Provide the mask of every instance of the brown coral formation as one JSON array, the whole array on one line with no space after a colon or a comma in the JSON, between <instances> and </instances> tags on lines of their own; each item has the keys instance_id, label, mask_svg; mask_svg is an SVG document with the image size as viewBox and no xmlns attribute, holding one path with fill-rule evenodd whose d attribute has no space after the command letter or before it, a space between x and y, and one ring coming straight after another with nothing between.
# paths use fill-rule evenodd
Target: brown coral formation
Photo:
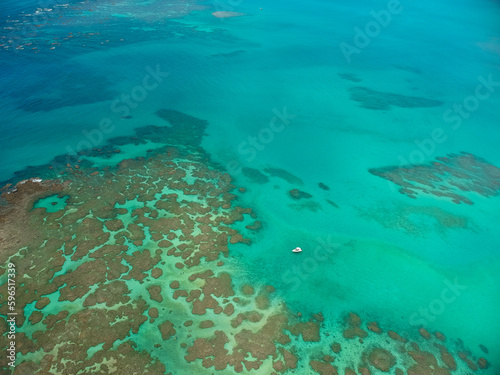
<instances>
[{"instance_id":1,"label":"brown coral formation","mask_svg":"<svg viewBox=\"0 0 500 375\"><path fill-rule=\"evenodd\" d=\"M425 328L421 327L419 330L420 335L425 339L427 340L431 339L431 335L430 334Z\"/></svg>"},{"instance_id":2,"label":"brown coral formation","mask_svg":"<svg viewBox=\"0 0 500 375\"><path fill-rule=\"evenodd\" d=\"M368 354L368 360L370 364L377 369L383 372L389 372L392 367L396 364L396 359L392 353L385 349L381 348L375 348Z\"/></svg>"},{"instance_id":3,"label":"brown coral formation","mask_svg":"<svg viewBox=\"0 0 500 375\"><path fill-rule=\"evenodd\" d=\"M301 335L304 341L316 342L320 342L320 326L317 322L313 321L307 322L300 322L293 325L288 326L287 330L288 329L292 335L297 336Z\"/></svg>"},{"instance_id":4,"label":"brown coral formation","mask_svg":"<svg viewBox=\"0 0 500 375\"><path fill-rule=\"evenodd\" d=\"M451 375L448 369L439 366L437 360L433 354L429 352L425 351L419 349L418 345L414 344L413 349L408 353L411 357L416 363L408 368L408 375L432 374L439 375Z\"/></svg>"},{"instance_id":5,"label":"brown coral formation","mask_svg":"<svg viewBox=\"0 0 500 375\"><path fill-rule=\"evenodd\" d=\"M446 336L439 332L435 332L435 335L437 339L443 342L447 341L446 340Z\"/></svg>"},{"instance_id":6,"label":"brown coral formation","mask_svg":"<svg viewBox=\"0 0 500 375\"><path fill-rule=\"evenodd\" d=\"M312 195L308 193L295 188L289 191L290 196L294 199L297 200L311 198L312 196Z\"/></svg>"},{"instance_id":7,"label":"brown coral formation","mask_svg":"<svg viewBox=\"0 0 500 375\"><path fill-rule=\"evenodd\" d=\"M450 370L455 371L457 368L456 362L453 356L447 349L447 348L442 345L436 343L434 344L440 351L440 353L441 359Z\"/></svg>"},{"instance_id":8,"label":"brown coral formation","mask_svg":"<svg viewBox=\"0 0 500 375\"><path fill-rule=\"evenodd\" d=\"M360 327L362 322L360 317L356 314L351 312L347 317L345 323L346 321L347 328L343 332L344 338L348 339L352 339L359 336L360 340L364 338L369 334Z\"/></svg>"},{"instance_id":9,"label":"brown coral formation","mask_svg":"<svg viewBox=\"0 0 500 375\"><path fill-rule=\"evenodd\" d=\"M478 368L478 367L472 360L468 358L468 354L464 351L460 351L458 354L459 358L466 363L470 370L476 371Z\"/></svg>"},{"instance_id":10,"label":"brown coral formation","mask_svg":"<svg viewBox=\"0 0 500 375\"><path fill-rule=\"evenodd\" d=\"M390 330L387 333L390 338L396 341L398 341L402 343L406 343L407 341L407 340L394 331Z\"/></svg>"},{"instance_id":11,"label":"brown coral formation","mask_svg":"<svg viewBox=\"0 0 500 375\"><path fill-rule=\"evenodd\" d=\"M371 322L369 323L368 323L367 327L369 330L378 334L381 334L383 332L378 325L377 322Z\"/></svg>"},{"instance_id":12,"label":"brown coral formation","mask_svg":"<svg viewBox=\"0 0 500 375\"><path fill-rule=\"evenodd\" d=\"M415 198L420 194L426 194L446 198L457 204L463 203L473 204L472 200L465 195L471 192L479 194L485 197L490 197L498 195L500 191L500 168L492 165L483 159L468 153L463 152L459 154L450 154L445 157L438 157L436 161L428 164L378 168L368 170L372 174L384 178L400 186L400 192L411 198Z\"/></svg>"},{"instance_id":13,"label":"brown coral formation","mask_svg":"<svg viewBox=\"0 0 500 375\"><path fill-rule=\"evenodd\" d=\"M321 375L338 375L338 372L336 367L329 363L322 361L310 360L309 364L315 372L316 372Z\"/></svg>"},{"instance_id":14,"label":"brown coral formation","mask_svg":"<svg viewBox=\"0 0 500 375\"><path fill-rule=\"evenodd\" d=\"M478 365L480 369L486 369L490 366L489 365L488 361L484 358L483 359L482 357L478 359Z\"/></svg>"},{"instance_id":15,"label":"brown coral formation","mask_svg":"<svg viewBox=\"0 0 500 375\"><path fill-rule=\"evenodd\" d=\"M216 330L212 338L204 339L196 339L193 346L187 348L188 354L185 358L189 363L201 358L203 366L208 368L213 366L215 370L220 370L224 369L228 366L234 367L236 372L242 372L243 370L258 369L267 358L278 355L277 346L273 343L280 338L286 319L284 315L275 315L268 318L266 323L256 332L245 329L236 334L234 338L237 344L231 351L226 350L224 345L230 341L226 334L220 330ZM289 365L294 367L293 360L287 353L288 360L293 362ZM251 354L253 360L246 359L247 353Z\"/></svg>"},{"instance_id":16,"label":"brown coral formation","mask_svg":"<svg viewBox=\"0 0 500 375\"><path fill-rule=\"evenodd\" d=\"M332 347L332 349L336 354L340 353L341 349L341 344L339 343L333 343L331 349Z\"/></svg>"}]
</instances>

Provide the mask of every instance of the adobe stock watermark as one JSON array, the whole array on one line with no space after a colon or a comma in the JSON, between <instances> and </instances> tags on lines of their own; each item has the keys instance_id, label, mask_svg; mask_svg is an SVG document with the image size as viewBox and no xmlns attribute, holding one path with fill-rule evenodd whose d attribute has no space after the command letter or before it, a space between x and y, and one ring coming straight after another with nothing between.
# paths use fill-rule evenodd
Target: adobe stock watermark
<instances>
[{"instance_id":1,"label":"adobe stock watermark","mask_svg":"<svg viewBox=\"0 0 500 375\"><path fill-rule=\"evenodd\" d=\"M134 108L138 108L139 104L145 101L150 93L158 87L170 74L162 71L158 63L155 68L147 65L145 69L146 73L143 78L140 84L136 85L128 93L122 93L120 97L112 101L110 105L110 112L118 114L123 118L128 117ZM90 130L82 130L83 139L77 144L75 148L71 146L66 146L67 155L65 164L54 161L51 165L54 170L59 171L63 171L66 167L66 165L75 163L78 158L78 153L85 150L97 147L103 142L104 136L110 134L115 130L116 126L111 118L105 117L100 120L97 127Z\"/></svg>"},{"instance_id":2,"label":"adobe stock watermark","mask_svg":"<svg viewBox=\"0 0 500 375\"><path fill-rule=\"evenodd\" d=\"M372 10L370 12L372 19L366 22L363 28L357 26L353 29L355 33L354 35L352 44L345 42L340 42L339 47L349 65L352 61L351 55L355 54L359 54L370 45L373 39L379 36L383 29L385 29L391 23L393 16L401 13L404 9L404 8L399 0L389 0L386 6L386 8L378 11Z\"/></svg>"},{"instance_id":3,"label":"adobe stock watermark","mask_svg":"<svg viewBox=\"0 0 500 375\"><path fill-rule=\"evenodd\" d=\"M6 331L7 339L7 363L9 367L16 367L16 330L17 332L16 323L16 318L17 314L16 309L16 266L12 263L8 263L7 274L7 291L8 299L7 306L8 304L7 321L6 319L7 327Z\"/></svg>"},{"instance_id":4,"label":"adobe stock watermark","mask_svg":"<svg viewBox=\"0 0 500 375\"><path fill-rule=\"evenodd\" d=\"M285 130L286 128L297 115L288 113L287 107L285 105L281 111L281 113L276 107L272 111L274 115L270 120L268 125L260 129L255 136L248 136L246 140L243 141L239 144L237 149L239 154L244 157L246 162L251 162L256 159L258 153L266 149L267 146L275 140L275 135ZM241 173L242 168L240 162L237 160L233 160L226 163L226 168L229 173L234 176Z\"/></svg>"},{"instance_id":5,"label":"adobe stock watermark","mask_svg":"<svg viewBox=\"0 0 500 375\"><path fill-rule=\"evenodd\" d=\"M446 309L447 306L451 304L461 295L463 291L467 289L467 286L458 284L458 277L454 278L453 282L447 279L443 281L444 286L438 297L430 301L428 305L424 307L420 306L417 312L410 315L409 321L410 325L417 326L426 326L430 323L434 322Z\"/></svg>"},{"instance_id":6,"label":"adobe stock watermark","mask_svg":"<svg viewBox=\"0 0 500 375\"><path fill-rule=\"evenodd\" d=\"M329 257L338 252L341 246L339 243L333 241L330 234L325 240L321 238L316 238L317 244L314 248L304 248L303 252L291 256L301 257L292 267L283 273L282 280L285 284L290 285L289 289L293 291L299 288L302 282L308 279L313 273L317 271L320 265L329 259Z\"/></svg>"},{"instance_id":7,"label":"adobe stock watermark","mask_svg":"<svg viewBox=\"0 0 500 375\"><path fill-rule=\"evenodd\" d=\"M446 142L449 137L450 130L455 131L462 127L463 121L471 117L471 115L481 107L481 103L489 99L500 85L500 81L495 81L490 73L486 78L482 76L477 77L478 83L473 94L466 97L459 103L454 103L449 109L444 112L443 117L444 122L449 124L449 128L437 127L432 130L427 138L413 141L417 147L410 152L407 156L399 155L398 158L400 166L417 165L424 163L426 159L430 157L435 153L437 146Z\"/></svg>"}]
</instances>

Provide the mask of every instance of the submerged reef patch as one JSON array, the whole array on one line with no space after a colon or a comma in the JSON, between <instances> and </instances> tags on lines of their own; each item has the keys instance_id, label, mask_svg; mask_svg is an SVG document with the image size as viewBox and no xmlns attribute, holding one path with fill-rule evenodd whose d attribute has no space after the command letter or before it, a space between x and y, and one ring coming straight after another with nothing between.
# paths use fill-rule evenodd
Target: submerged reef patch
<instances>
[{"instance_id":1,"label":"submerged reef patch","mask_svg":"<svg viewBox=\"0 0 500 375\"><path fill-rule=\"evenodd\" d=\"M306 192L300 190L296 188L289 190L290 197L296 200L312 198L312 195Z\"/></svg>"},{"instance_id":2,"label":"submerged reef patch","mask_svg":"<svg viewBox=\"0 0 500 375\"><path fill-rule=\"evenodd\" d=\"M244 176L253 181L260 184L264 184L268 182L269 182L269 178L264 174L257 169L253 168L245 167L242 168L242 174L243 172Z\"/></svg>"},{"instance_id":3,"label":"submerged reef patch","mask_svg":"<svg viewBox=\"0 0 500 375\"><path fill-rule=\"evenodd\" d=\"M377 204L368 208L357 208L361 216L375 220L384 227L403 231L410 235L417 237L424 237L434 232L444 235L450 230L457 229L464 229L473 230L474 226L471 219L466 217L455 214L434 206L422 206L406 204L388 203L384 204Z\"/></svg>"},{"instance_id":4,"label":"submerged reef patch","mask_svg":"<svg viewBox=\"0 0 500 375\"><path fill-rule=\"evenodd\" d=\"M293 185L302 185L304 184L302 180L302 179L283 169L279 168L271 167L269 167L264 169L265 172L272 176L280 178L284 180Z\"/></svg>"},{"instance_id":5,"label":"submerged reef patch","mask_svg":"<svg viewBox=\"0 0 500 375\"><path fill-rule=\"evenodd\" d=\"M396 166L370 169L369 173L383 178L400 186L399 192L415 199L420 194L432 195L448 199L457 204L463 203L473 205L472 193L478 194L486 198L499 195L500 189L500 169L481 158L469 153L463 152L457 154L450 154L445 157L438 157L435 162L420 165Z\"/></svg>"},{"instance_id":6,"label":"submerged reef patch","mask_svg":"<svg viewBox=\"0 0 500 375\"><path fill-rule=\"evenodd\" d=\"M346 80L353 82L361 82L362 80L355 75L356 74L348 73L339 73L338 76L343 79Z\"/></svg>"},{"instance_id":7,"label":"submerged reef patch","mask_svg":"<svg viewBox=\"0 0 500 375\"><path fill-rule=\"evenodd\" d=\"M364 87L354 87L349 90L351 95L351 99L359 103L363 108L375 110L389 110L393 106L403 108L421 108L442 106L443 102L437 100L429 99L421 97L409 96L401 94L383 92Z\"/></svg>"}]
</instances>

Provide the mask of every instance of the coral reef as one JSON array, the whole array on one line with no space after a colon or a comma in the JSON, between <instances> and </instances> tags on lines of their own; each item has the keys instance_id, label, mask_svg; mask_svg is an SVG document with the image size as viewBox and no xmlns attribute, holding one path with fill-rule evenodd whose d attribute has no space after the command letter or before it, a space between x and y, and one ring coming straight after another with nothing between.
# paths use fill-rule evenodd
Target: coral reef
<instances>
[{"instance_id":1,"label":"coral reef","mask_svg":"<svg viewBox=\"0 0 500 375\"><path fill-rule=\"evenodd\" d=\"M297 200L311 198L312 196L312 195L306 192L304 192L298 189L294 188L289 191L289 193L292 198Z\"/></svg>"},{"instance_id":2,"label":"coral reef","mask_svg":"<svg viewBox=\"0 0 500 375\"><path fill-rule=\"evenodd\" d=\"M381 177L394 183L400 187L400 193L404 194L411 198L416 198L420 194L433 195L440 198L448 199L457 204L464 203L469 205L473 204L471 193L475 193L487 198L498 195L500 188L500 168L492 165L483 159L468 153L463 152L458 154L450 154L445 157L437 157L436 161L428 164L378 168L368 170L371 174Z\"/></svg>"},{"instance_id":3,"label":"coral reef","mask_svg":"<svg viewBox=\"0 0 500 375\"><path fill-rule=\"evenodd\" d=\"M319 374L354 373L369 374L378 371L401 371L394 366L407 366L408 374L445 374L461 366L480 371L490 366L487 358L477 358L463 349L459 354L444 345L444 334L421 330L407 339L374 321L364 324L360 315L352 312L346 316L341 329L332 328L326 315L292 313L270 285L235 282L238 267L226 261L232 244L251 242L235 229L234 222L246 222L248 230L259 230L263 225L251 209L238 206L231 177L212 162L200 146L207 122L176 111L162 110L156 113L172 126L138 128L135 136L118 140L121 145L152 141L165 144L147 156L122 160L116 166L99 169L84 163L88 153L82 153L80 167L68 169L58 180L34 178L6 187L2 195L5 205L0 206L0 286L6 285L6 263L15 263L19 282L16 289L17 365L13 374L144 374L211 373L224 369L240 373L248 372L282 374L305 366ZM36 201L54 195L67 197L64 208L51 212L44 207L33 208ZM345 353L362 353L354 362L345 362ZM5 351L9 344L5 335L0 335L0 350ZM113 151L118 144L109 144L96 153ZM2 302L0 312L6 316L8 305ZM380 339L380 347L368 342L374 338ZM300 348L314 348L310 353ZM417 343L427 346L421 351ZM296 190L299 197L306 193Z\"/></svg>"}]
</instances>

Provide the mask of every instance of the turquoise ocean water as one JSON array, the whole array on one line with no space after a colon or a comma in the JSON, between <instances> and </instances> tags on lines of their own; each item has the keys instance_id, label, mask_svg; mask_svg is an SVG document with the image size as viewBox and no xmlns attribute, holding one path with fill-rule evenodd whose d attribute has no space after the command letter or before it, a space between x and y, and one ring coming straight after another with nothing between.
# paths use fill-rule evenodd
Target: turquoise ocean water
<instances>
[{"instance_id":1,"label":"turquoise ocean water","mask_svg":"<svg viewBox=\"0 0 500 375\"><path fill-rule=\"evenodd\" d=\"M500 168L498 113L500 106L500 3L496 1L401 1L397 13L375 31L362 48L356 45L356 28L363 30L388 6L388 1L293 1L185 2L121 0L40 5L35 2L7 2L0 5L2 32L0 52L0 180L7 181L25 168L49 163L55 156L102 145L109 138L132 134L135 127L164 124L154 113L161 108L171 108L209 121L202 147L234 177L235 184L247 189L238 199L257 213L264 226L258 234L249 234L253 245L232 245L231 260L244 271L239 277L259 284L273 284L290 309L306 314L321 311L335 322L347 311L357 311L406 333L421 326L446 333L450 339L461 339L471 347L488 346L491 360L500 358L498 342L500 303L500 196L468 195L474 205L456 204L446 198L420 194L415 200L399 192L395 184L369 173L369 169L429 163L453 153L468 152ZM218 19L210 14L219 10L242 12L246 16ZM150 146L124 148L127 157L143 156ZM288 192L295 187L313 197L294 201ZM154 88L143 90L145 76L156 71ZM112 165L123 158L117 159L93 159L97 166ZM341 47L347 44L358 49L347 58ZM96 131L103 120L112 124L109 132ZM297 257L290 257L290 250L300 245L305 251ZM295 177L273 174L269 168L284 170ZM443 290L449 289L456 298L443 299ZM429 141L438 128L440 142ZM454 104L471 109L456 113ZM45 15L34 21L36 9ZM123 95L133 97L128 105Z\"/></svg>"}]
</instances>

